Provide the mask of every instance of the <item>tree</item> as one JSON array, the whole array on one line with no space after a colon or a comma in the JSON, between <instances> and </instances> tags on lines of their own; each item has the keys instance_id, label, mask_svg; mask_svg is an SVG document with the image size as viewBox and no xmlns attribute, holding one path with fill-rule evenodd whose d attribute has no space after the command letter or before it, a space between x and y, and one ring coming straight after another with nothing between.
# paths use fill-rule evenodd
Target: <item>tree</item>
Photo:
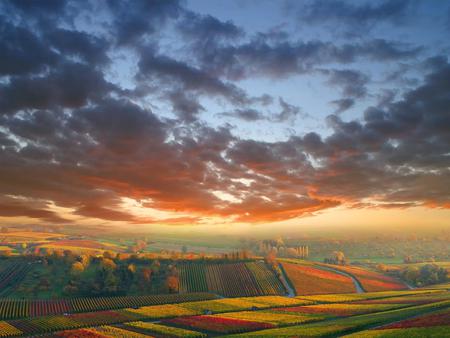
<instances>
[{"instance_id":1,"label":"tree","mask_svg":"<svg viewBox=\"0 0 450 338\"><path fill-rule=\"evenodd\" d=\"M103 253L103 257L108 259L112 259L115 258L115 254L113 252L109 251L104 251Z\"/></svg>"},{"instance_id":2,"label":"tree","mask_svg":"<svg viewBox=\"0 0 450 338\"><path fill-rule=\"evenodd\" d=\"M276 257L276 252L275 250L271 250L266 256L265 259L266 263L272 267L276 267L278 264Z\"/></svg>"},{"instance_id":3,"label":"tree","mask_svg":"<svg viewBox=\"0 0 450 338\"><path fill-rule=\"evenodd\" d=\"M104 284L103 291L104 292L108 294L112 294L117 292L118 286L118 280L116 276L111 272L113 271L108 271L105 276L104 280Z\"/></svg>"},{"instance_id":4,"label":"tree","mask_svg":"<svg viewBox=\"0 0 450 338\"><path fill-rule=\"evenodd\" d=\"M112 259L107 258L103 258L101 262L101 267L106 270L110 270L112 271L116 269L117 267L117 266Z\"/></svg>"},{"instance_id":5,"label":"tree","mask_svg":"<svg viewBox=\"0 0 450 338\"><path fill-rule=\"evenodd\" d=\"M179 288L179 280L178 276L173 275L169 275L166 280L166 285L169 291L169 292L173 293L178 292Z\"/></svg>"},{"instance_id":6,"label":"tree","mask_svg":"<svg viewBox=\"0 0 450 338\"><path fill-rule=\"evenodd\" d=\"M182 253L185 254L188 252L188 249L186 245L183 245L182 248Z\"/></svg>"},{"instance_id":7,"label":"tree","mask_svg":"<svg viewBox=\"0 0 450 338\"><path fill-rule=\"evenodd\" d=\"M136 272L136 266L133 264L129 264L127 268L130 273L135 274Z\"/></svg>"},{"instance_id":8,"label":"tree","mask_svg":"<svg viewBox=\"0 0 450 338\"><path fill-rule=\"evenodd\" d=\"M72 264L71 269L71 273L74 275L79 275L83 272L85 268L83 264L80 262L76 262Z\"/></svg>"},{"instance_id":9,"label":"tree","mask_svg":"<svg viewBox=\"0 0 450 338\"><path fill-rule=\"evenodd\" d=\"M152 274L152 270L149 268L143 268L141 272L142 279L145 283L149 283L151 279Z\"/></svg>"},{"instance_id":10,"label":"tree","mask_svg":"<svg viewBox=\"0 0 450 338\"><path fill-rule=\"evenodd\" d=\"M79 260L84 267L85 268L87 268L89 266L90 262L90 257L91 256L83 254L85 255L79 255Z\"/></svg>"},{"instance_id":11,"label":"tree","mask_svg":"<svg viewBox=\"0 0 450 338\"><path fill-rule=\"evenodd\" d=\"M418 286L423 286L440 283L446 282L448 279L448 273L446 269L442 268L435 264L426 264L419 268L416 266L408 266L400 272L400 277L409 283Z\"/></svg>"},{"instance_id":12,"label":"tree","mask_svg":"<svg viewBox=\"0 0 450 338\"><path fill-rule=\"evenodd\" d=\"M329 258L325 258L324 262L326 263L338 265L346 265L347 263L344 253L341 251L334 251Z\"/></svg>"},{"instance_id":13,"label":"tree","mask_svg":"<svg viewBox=\"0 0 450 338\"><path fill-rule=\"evenodd\" d=\"M151 265L151 269L153 274L159 274L160 268L160 262L157 260L155 260Z\"/></svg>"}]
</instances>

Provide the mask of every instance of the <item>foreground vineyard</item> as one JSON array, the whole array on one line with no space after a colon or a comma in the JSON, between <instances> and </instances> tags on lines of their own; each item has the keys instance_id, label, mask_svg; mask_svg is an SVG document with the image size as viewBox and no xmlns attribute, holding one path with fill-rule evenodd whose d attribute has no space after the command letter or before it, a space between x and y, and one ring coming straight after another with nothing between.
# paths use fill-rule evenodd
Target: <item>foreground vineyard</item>
<instances>
[{"instance_id":1,"label":"foreground vineyard","mask_svg":"<svg viewBox=\"0 0 450 338\"><path fill-rule=\"evenodd\" d=\"M109 297L87 298L79 298L55 300L26 300L0 299L0 319L8 319L24 317L30 317L51 315L82 312L124 308L129 307L137 307L150 305L176 303L190 301L213 299L217 296L206 293L193 293L191 294L179 294L159 295L137 296Z\"/></svg>"},{"instance_id":2,"label":"foreground vineyard","mask_svg":"<svg viewBox=\"0 0 450 338\"><path fill-rule=\"evenodd\" d=\"M180 276L180 292L212 292L228 297L247 296L270 295L282 295L286 292L280 281L272 270L263 262L248 262L244 263L220 264L210 264L188 263L179 266Z\"/></svg>"},{"instance_id":3,"label":"foreground vineyard","mask_svg":"<svg viewBox=\"0 0 450 338\"><path fill-rule=\"evenodd\" d=\"M450 330L450 293L447 288L404 291L376 292L360 294L346 294L299 296L292 298L277 296L269 296L229 298L189 301L179 298L176 303L106 310L94 312L44 316L0 321L0 337L43 335L50 337L201 337L230 335L280 337L303 336L340 336L351 333L357 337L388 336L396 337L401 335L400 329L406 329L412 333L423 332L434 333L436 337L448 337Z\"/></svg>"}]
</instances>

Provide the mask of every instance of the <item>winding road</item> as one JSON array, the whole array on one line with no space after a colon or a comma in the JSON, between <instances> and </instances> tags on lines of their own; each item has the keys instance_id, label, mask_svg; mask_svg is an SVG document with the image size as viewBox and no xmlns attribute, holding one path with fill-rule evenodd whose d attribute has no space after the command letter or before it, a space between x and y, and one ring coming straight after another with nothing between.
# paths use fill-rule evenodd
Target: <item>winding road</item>
<instances>
[{"instance_id":1,"label":"winding road","mask_svg":"<svg viewBox=\"0 0 450 338\"><path fill-rule=\"evenodd\" d=\"M285 272L281 264L282 263L278 263L280 271L282 272L279 278L285 288L287 292L287 297L295 297L296 295L295 291L291 286L289 282L287 281L287 277Z\"/></svg>"}]
</instances>

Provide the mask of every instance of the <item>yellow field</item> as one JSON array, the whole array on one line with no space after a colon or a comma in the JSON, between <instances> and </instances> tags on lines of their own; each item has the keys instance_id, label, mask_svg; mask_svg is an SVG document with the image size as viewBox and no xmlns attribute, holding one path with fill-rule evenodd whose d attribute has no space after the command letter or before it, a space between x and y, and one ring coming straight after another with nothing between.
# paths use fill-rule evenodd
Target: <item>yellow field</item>
<instances>
[{"instance_id":1,"label":"yellow field","mask_svg":"<svg viewBox=\"0 0 450 338\"><path fill-rule=\"evenodd\" d=\"M54 250L69 250L76 253L80 253L101 254L106 251L123 252L125 249L125 247L117 245L110 243L97 241L93 240L88 240L65 239L61 240L53 241L45 243L39 246L39 248L42 248Z\"/></svg>"},{"instance_id":2,"label":"yellow field","mask_svg":"<svg viewBox=\"0 0 450 338\"><path fill-rule=\"evenodd\" d=\"M28 231L18 231L15 232L0 233L0 242L8 243L12 244L29 243L45 243L53 239L60 238L64 238L68 236L63 234L57 233L34 232Z\"/></svg>"},{"instance_id":3,"label":"yellow field","mask_svg":"<svg viewBox=\"0 0 450 338\"><path fill-rule=\"evenodd\" d=\"M102 255L105 250L99 249L95 249L82 247L70 246L55 245L49 244L43 244L38 246L40 247L38 248L43 248L53 250L69 250L77 254L78 254Z\"/></svg>"},{"instance_id":4,"label":"yellow field","mask_svg":"<svg viewBox=\"0 0 450 338\"><path fill-rule=\"evenodd\" d=\"M15 237L20 238L20 237L24 238L37 239L47 239L58 238L67 237L67 235L56 233L36 232L28 231L21 231L17 232L12 232L2 233L0 234L0 238L6 237L5 238Z\"/></svg>"},{"instance_id":5,"label":"yellow field","mask_svg":"<svg viewBox=\"0 0 450 338\"><path fill-rule=\"evenodd\" d=\"M166 305L160 305L141 307L139 309L135 309L129 308L125 310L142 315L143 315L149 318L155 319L180 316L197 315L201 313L201 311L197 311L185 308L180 305L164 304Z\"/></svg>"}]
</instances>

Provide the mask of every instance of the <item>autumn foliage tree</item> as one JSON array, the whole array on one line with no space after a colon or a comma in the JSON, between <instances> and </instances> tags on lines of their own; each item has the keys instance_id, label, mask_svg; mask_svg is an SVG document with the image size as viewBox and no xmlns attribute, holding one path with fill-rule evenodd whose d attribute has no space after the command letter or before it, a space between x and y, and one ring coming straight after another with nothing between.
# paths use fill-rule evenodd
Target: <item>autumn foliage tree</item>
<instances>
[{"instance_id":1,"label":"autumn foliage tree","mask_svg":"<svg viewBox=\"0 0 450 338\"><path fill-rule=\"evenodd\" d=\"M74 262L71 267L71 274L77 276L81 274L84 271L85 267L81 262Z\"/></svg>"},{"instance_id":2,"label":"autumn foliage tree","mask_svg":"<svg viewBox=\"0 0 450 338\"><path fill-rule=\"evenodd\" d=\"M346 257L342 251L334 251L329 258L325 258L324 262L329 264L342 265L346 265L347 263Z\"/></svg>"},{"instance_id":3,"label":"autumn foliage tree","mask_svg":"<svg viewBox=\"0 0 450 338\"><path fill-rule=\"evenodd\" d=\"M175 266L169 266L169 271L168 275L166 279L166 285L168 289L169 292L174 293L179 291L179 275L178 271Z\"/></svg>"},{"instance_id":4,"label":"autumn foliage tree","mask_svg":"<svg viewBox=\"0 0 450 338\"><path fill-rule=\"evenodd\" d=\"M170 293L175 293L179 291L179 280L178 276L173 275L169 275L166 280L166 285Z\"/></svg>"}]
</instances>

